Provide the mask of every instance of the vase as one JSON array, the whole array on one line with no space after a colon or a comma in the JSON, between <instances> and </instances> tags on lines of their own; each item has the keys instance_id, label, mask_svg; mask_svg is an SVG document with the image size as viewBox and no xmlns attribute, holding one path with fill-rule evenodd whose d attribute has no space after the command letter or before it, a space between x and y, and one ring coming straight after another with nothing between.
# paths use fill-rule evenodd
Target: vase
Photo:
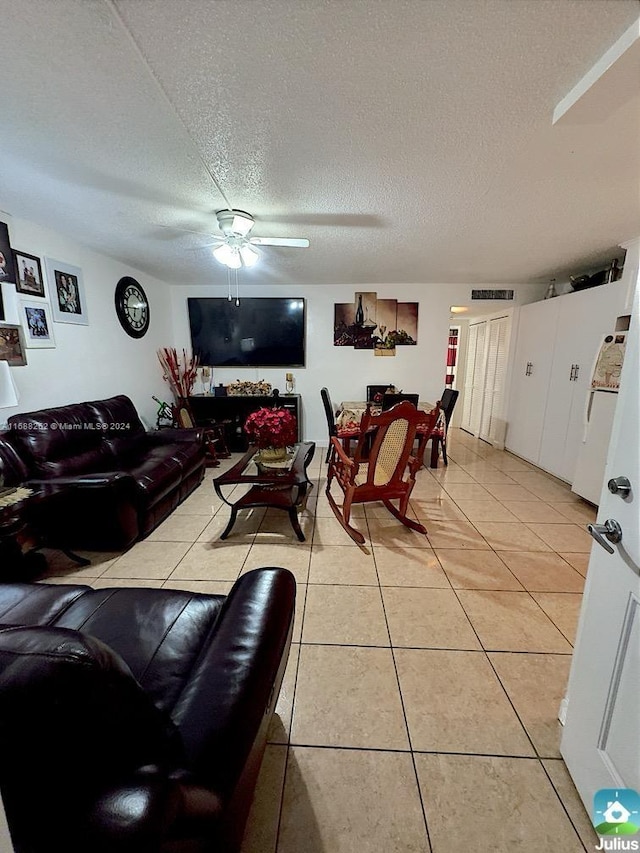
<instances>
[{"instance_id":1,"label":"vase","mask_svg":"<svg viewBox=\"0 0 640 853\"><path fill-rule=\"evenodd\" d=\"M260 449L260 458L262 462L279 461L286 459L287 455L287 451L286 447L269 447Z\"/></svg>"}]
</instances>

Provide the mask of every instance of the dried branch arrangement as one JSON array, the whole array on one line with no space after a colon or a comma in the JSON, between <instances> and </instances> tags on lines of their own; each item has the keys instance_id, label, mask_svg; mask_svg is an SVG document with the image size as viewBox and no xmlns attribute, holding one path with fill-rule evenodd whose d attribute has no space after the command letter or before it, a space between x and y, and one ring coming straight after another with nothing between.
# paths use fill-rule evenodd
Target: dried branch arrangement
<instances>
[{"instance_id":1,"label":"dried branch arrangement","mask_svg":"<svg viewBox=\"0 0 640 853\"><path fill-rule=\"evenodd\" d=\"M158 350L157 355L163 370L163 378L169 385L176 399L187 398L190 394L196 380L198 361L198 356L188 356L186 350L182 349L182 357L178 356L177 349L165 347Z\"/></svg>"}]
</instances>

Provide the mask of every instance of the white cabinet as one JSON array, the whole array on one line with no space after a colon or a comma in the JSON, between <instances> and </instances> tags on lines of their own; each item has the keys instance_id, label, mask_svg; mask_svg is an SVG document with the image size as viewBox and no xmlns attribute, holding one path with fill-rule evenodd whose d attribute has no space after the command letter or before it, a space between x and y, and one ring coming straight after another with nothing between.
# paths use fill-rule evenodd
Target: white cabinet
<instances>
[{"instance_id":1,"label":"white cabinet","mask_svg":"<svg viewBox=\"0 0 640 853\"><path fill-rule=\"evenodd\" d=\"M506 448L567 482L572 481L583 430L587 391L595 358L603 335L614 330L616 318L623 311L624 293L618 282L523 306L520 311L516 352L513 369Z\"/></svg>"},{"instance_id":2,"label":"white cabinet","mask_svg":"<svg viewBox=\"0 0 640 853\"><path fill-rule=\"evenodd\" d=\"M508 421L505 444L507 449L533 463L538 464L544 423L547 395L552 368L559 302L563 297L552 299L523 306L519 313L516 349L512 370L511 392L508 413Z\"/></svg>"}]
</instances>

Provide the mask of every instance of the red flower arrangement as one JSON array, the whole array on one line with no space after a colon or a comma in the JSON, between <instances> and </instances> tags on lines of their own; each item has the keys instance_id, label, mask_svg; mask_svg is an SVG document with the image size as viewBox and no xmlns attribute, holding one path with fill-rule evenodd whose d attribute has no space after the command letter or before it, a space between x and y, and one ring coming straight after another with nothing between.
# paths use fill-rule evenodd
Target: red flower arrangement
<instances>
[{"instance_id":1,"label":"red flower arrangement","mask_svg":"<svg viewBox=\"0 0 640 853\"><path fill-rule=\"evenodd\" d=\"M295 444L297 440L297 427L295 417L287 410L280 408L268 408L264 407L250 414L245 422L244 429L251 441L261 449L266 448L281 448Z\"/></svg>"}]
</instances>

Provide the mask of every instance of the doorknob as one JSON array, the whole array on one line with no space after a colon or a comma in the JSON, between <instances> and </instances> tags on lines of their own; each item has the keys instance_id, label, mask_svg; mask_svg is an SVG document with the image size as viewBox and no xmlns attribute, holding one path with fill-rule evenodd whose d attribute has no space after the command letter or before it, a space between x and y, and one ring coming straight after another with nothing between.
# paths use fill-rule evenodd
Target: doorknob
<instances>
[{"instance_id":1,"label":"doorknob","mask_svg":"<svg viewBox=\"0 0 640 853\"><path fill-rule=\"evenodd\" d=\"M587 529L591 536L608 552L613 554L614 550L608 542L616 544L622 541L622 529L619 523L614 519L608 519L602 524L588 524Z\"/></svg>"},{"instance_id":2,"label":"doorknob","mask_svg":"<svg viewBox=\"0 0 640 853\"><path fill-rule=\"evenodd\" d=\"M608 489L613 494L617 494L623 499L627 497L631 490L631 484L628 478L621 476L622 477L613 478L608 481Z\"/></svg>"}]
</instances>

